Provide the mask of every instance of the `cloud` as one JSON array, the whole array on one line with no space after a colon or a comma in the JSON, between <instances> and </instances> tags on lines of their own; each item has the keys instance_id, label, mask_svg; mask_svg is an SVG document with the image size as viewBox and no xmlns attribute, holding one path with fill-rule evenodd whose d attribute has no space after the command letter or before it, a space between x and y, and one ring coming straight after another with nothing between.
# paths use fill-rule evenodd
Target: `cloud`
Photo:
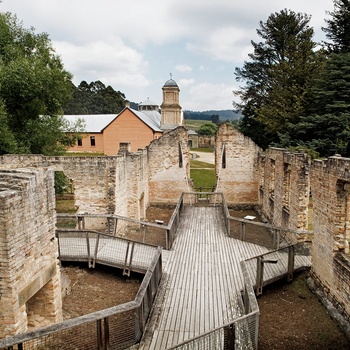
<instances>
[{"instance_id":1,"label":"cloud","mask_svg":"<svg viewBox=\"0 0 350 350\"><path fill-rule=\"evenodd\" d=\"M186 103L183 107L184 109L197 111L217 109L232 109L233 93L232 94L233 87L225 84L213 84L208 82L194 85L189 89L187 96ZM204 105L203 98L206 100Z\"/></svg>"},{"instance_id":2,"label":"cloud","mask_svg":"<svg viewBox=\"0 0 350 350\"><path fill-rule=\"evenodd\" d=\"M184 87L192 85L195 83L195 79L180 79L178 83L180 85L178 86Z\"/></svg>"},{"instance_id":3,"label":"cloud","mask_svg":"<svg viewBox=\"0 0 350 350\"><path fill-rule=\"evenodd\" d=\"M8 11L16 14L19 20L23 20L24 28L35 27L37 33L47 32L65 66L74 76L74 83L78 84L81 80L92 81L99 80L123 92L131 99L137 101L149 96L155 99L161 99L161 87L170 71L176 73L175 80L179 82L185 108L191 106L198 110L209 109L213 106L225 108L230 108L233 97L230 86L235 83L233 72L236 67L241 67L252 51L251 40L260 40L256 32L260 20L264 22L271 13L278 12L285 8L312 15L310 26L314 27L317 41L326 40L320 26L324 26L325 10L333 11L333 0L266 0L262 1L248 0L193 0L189 1L167 0L136 0L132 1L116 0L24 0L2 0L0 5L3 12Z\"/></svg>"},{"instance_id":4,"label":"cloud","mask_svg":"<svg viewBox=\"0 0 350 350\"><path fill-rule=\"evenodd\" d=\"M74 81L77 85L81 80L93 81L100 80L106 85L112 85L124 87L127 86L135 86L140 87L147 86L149 82L145 75L148 66L148 62L144 60L143 56L135 50L127 46L119 39L108 42L100 41L92 42L82 45L76 45L66 42L53 42L57 54L61 56L62 60L65 64L65 68L69 71L74 72Z\"/></svg>"},{"instance_id":5,"label":"cloud","mask_svg":"<svg viewBox=\"0 0 350 350\"><path fill-rule=\"evenodd\" d=\"M178 65L174 68L178 71L181 72L190 72L192 71L192 67L188 65L184 64L180 65Z\"/></svg>"}]
</instances>

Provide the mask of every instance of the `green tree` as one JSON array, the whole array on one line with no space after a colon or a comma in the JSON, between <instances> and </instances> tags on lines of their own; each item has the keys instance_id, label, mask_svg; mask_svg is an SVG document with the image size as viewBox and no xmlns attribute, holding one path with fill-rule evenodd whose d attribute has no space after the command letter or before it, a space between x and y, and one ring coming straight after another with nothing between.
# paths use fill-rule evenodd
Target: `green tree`
<instances>
[{"instance_id":1,"label":"green tree","mask_svg":"<svg viewBox=\"0 0 350 350\"><path fill-rule=\"evenodd\" d=\"M197 131L198 134L201 135L211 136L214 135L218 128L218 126L216 124L212 123L206 123L202 125L201 126Z\"/></svg>"},{"instance_id":2,"label":"green tree","mask_svg":"<svg viewBox=\"0 0 350 350\"><path fill-rule=\"evenodd\" d=\"M85 81L82 81L78 87L73 86L73 96L72 100L64 106L64 114L118 114L125 106L125 95L119 91L115 91L111 86L106 86L100 81L96 81L89 84Z\"/></svg>"},{"instance_id":3,"label":"green tree","mask_svg":"<svg viewBox=\"0 0 350 350\"><path fill-rule=\"evenodd\" d=\"M346 0L334 0L334 12L328 12L332 17L326 20L327 28L321 28L325 31L328 39L332 40L332 43L327 43L328 53L318 76L314 79L309 100L310 103L309 114L300 118L300 122L293 127L290 135L291 143L295 145L303 145L316 151L322 156L331 156L337 153L346 156L350 156L350 98L349 94L350 88L350 2Z\"/></svg>"},{"instance_id":4,"label":"green tree","mask_svg":"<svg viewBox=\"0 0 350 350\"><path fill-rule=\"evenodd\" d=\"M211 122L218 125L220 123L220 119L219 115L215 114L214 113L211 117Z\"/></svg>"},{"instance_id":5,"label":"green tree","mask_svg":"<svg viewBox=\"0 0 350 350\"><path fill-rule=\"evenodd\" d=\"M350 51L350 0L334 0L334 12L328 12L326 13L332 17L325 20L327 27L322 28L325 33L327 38L332 41L329 43L325 43L327 47L330 52L343 53Z\"/></svg>"},{"instance_id":6,"label":"green tree","mask_svg":"<svg viewBox=\"0 0 350 350\"><path fill-rule=\"evenodd\" d=\"M288 10L283 10L278 13L271 14L265 23L260 20L260 27L256 32L264 40L258 43L252 41L254 52L249 55L250 61L244 62L243 68L236 68L235 73L237 81L245 82L245 86L234 93L243 101L235 105L241 109L244 116L239 129L246 135L250 137L259 145L264 148L273 142L280 143L280 135L288 132L290 126L297 123L301 115L307 114L308 102L307 97L311 82L317 71L317 61L318 55L314 51L316 44L312 39L313 35L313 29L309 27L310 16Z\"/></svg>"},{"instance_id":7,"label":"green tree","mask_svg":"<svg viewBox=\"0 0 350 350\"><path fill-rule=\"evenodd\" d=\"M2 128L5 132L6 138L0 145L0 153L16 152L29 153L58 154L64 148L75 143L76 136L72 135L68 136L65 132L66 122L58 115L62 114L61 105L71 97L71 74L65 70L59 57L55 54L47 34L36 34L33 28L25 29L15 16L9 13L0 13L0 96L2 103L0 110Z\"/></svg>"},{"instance_id":8,"label":"green tree","mask_svg":"<svg viewBox=\"0 0 350 350\"><path fill-rule=\"evenodd\" d=\"M299 123L295 125L291 133L294 140L293 144L305 145L310 148L316 150L321 156L331 156L337 153L346 156L350 156L350 97L349 93L350 89L350 53L339 53L330 55L325 65L323 70L315 80L312 92L312 102L310 108L310 115L301 118Z\"/></svg>"}]
</instances>

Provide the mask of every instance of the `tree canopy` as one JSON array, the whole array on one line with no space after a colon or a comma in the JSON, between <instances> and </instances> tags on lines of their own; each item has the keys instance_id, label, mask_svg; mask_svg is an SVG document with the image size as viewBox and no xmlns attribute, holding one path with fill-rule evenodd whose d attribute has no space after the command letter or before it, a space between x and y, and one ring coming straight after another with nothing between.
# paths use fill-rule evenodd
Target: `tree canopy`
<instances>
[{"instance_id":1,"label":"tree canopy","mask_svg":"<svg viewBox=\"0 0 350 350\"><path fill-rule=\"evenodd\" d=\"M332 41L325 44L330 52L343 53L349 52L350 48L350 0L334 0L334 11L329 11L326 13L332 17L325 20L327 26L321 29L326 33L326 37Z\"/></svg>"},{"instance_id":2,"label":"tree canopy","mask_svg":"<svg viewBox=\"0 0 350 350\"><path fill-rule=\"evenodd\" d=\"M241 131L251 138L262 147L265 148L272 143L280 143L282 134L288 132L290 125L297 124L301 115L307 114L308 104L307 97L311 82L317 71L318 57L314 50L317 44L312 40L314 31L309 26L310 17L306 14L296 13L290 10L283 10L278 13L271 14L265 22L260 21L260 28L256 30L262 41L257 43L252 41L254 52L249 55L250 61L245 61L242 68L236 68L235 73L237 81L245 82L245 86L235 93L239 96L242 102L236 105L241 108L244 116L241 125Z\"/></svg>"},{"instance_id":3,"label":"tree canopy","mask_svg":"<svg viewBox=\"0 0 350 350\"><path fill-rule=\"evenodd\" d=\"M218 128L218 127L216 124L212 123L206 123L202 125L201 126L197 131L198 134L201 135L210 136L214 135Z\"/></svg>"},{"instance_id":4,"label":"tree canopy","mask_svg":"<svg viewBox=\"0 0 350 350\"><path fill-rule=\"evenodd\" d=\"M75 142L75 136L70 136L64 131L76 131L80 129L80 125L68 125L61 116L62 112L61 106L71 97L71 74L65 70L60 59L55 53L48 36L46 33L36 34L33 28L25 29L15 16L9 13L0 13L0 114L2 137L0 144L0 154L17 152L28 153L59 154Z\"/></svg>"},{"instance_id":5,"label":"tree canopy","mask_svg":"<svg viewBox=\"0 0 350 350\"><path fill-rule=\"evenodd\" d=\"M294 143L305 144L308 148L312 148L324 156L330 156L336 154L340 154L344 156L350 156L350 98L349 94L350 88L350 1L346 0L334 0L334 11L327 13L333 17L325 20L327 27L322 28L325 32L328 39L333 40L326 44L327 51L325 55L325 59L318 76L314 79L311 91L310 107L309 114L301 118L300 124L295 126L293 133Z\"/></svg>"},{"instance_id":6,"label":"tree canopy","mask_svg":"<svg viewBox=\"0 0 350 350\"><path fill-rule=\"evenodd\" d=\"M92 82L88 84L86 81L82 81L77 88L72 83L73 97L64 107L64 114L118 114L125 106L125 95L119 91L115 91L111 86L106 86L100 81Z\"/></svg>"}]
</instances>

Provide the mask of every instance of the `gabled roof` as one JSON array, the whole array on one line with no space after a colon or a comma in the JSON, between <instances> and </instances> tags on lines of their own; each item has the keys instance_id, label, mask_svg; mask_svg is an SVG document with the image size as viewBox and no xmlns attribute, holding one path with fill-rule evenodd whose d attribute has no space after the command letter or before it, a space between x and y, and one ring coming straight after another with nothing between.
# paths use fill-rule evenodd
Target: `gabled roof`
<instances>
[{"instance_id":1,"label":"gabled roof","mask_svg":"<svg viewBox=\"0 0 350 350\"><path fill-rule=\"evenodd\" d=\"M117 117L117 114L95 114L91 115L64 115L63 117L70 122L74 123L78 121L79 119L84 121L85 123L85 132L92 133L99 133Z\"/></svg>"},{"instance_id":2,"label":"gabled roof","mask_svg":"<svg viewBox=\"0 0 350 350\"><path fill-rule=\"evenodd\" d=\"M127 109L128 109L137 117L149 127L154 131L162 132L161 128L160 130L161 117L160 113L156 111L137 111L128 107L127 107L117 115L118 114L82 115L64 115L63 117L70 122L74 123L78 121L78 119L85 121L85 132L92 133L100 133L114 120Z\"/></svg>"},{"instance_id":3,"label":"gabled roof","mask_svg":"<svg viewBox=\"0 0 350 350\"><path fill-rule=\"evenodd\" d=\"M156 111L137 111L127 107L131 112L132 112L141 120L153 130L155 131L162 132L161 128L160 130L161 117L160 113Z\"/></svg>"}]
</instances>

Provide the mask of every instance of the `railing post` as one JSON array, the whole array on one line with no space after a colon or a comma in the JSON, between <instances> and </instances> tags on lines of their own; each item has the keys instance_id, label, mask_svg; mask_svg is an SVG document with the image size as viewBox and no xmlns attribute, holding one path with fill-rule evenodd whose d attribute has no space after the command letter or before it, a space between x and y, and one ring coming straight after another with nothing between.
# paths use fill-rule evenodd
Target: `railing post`
<instances>
[{"instance_id":1,"label":"railing post","mask_svg":"<svg viewBox=\"0 0 350 350\"><path fill-rule=\"evenodd\" d=\"M79 216L77 217L78 219L78 229L81 230L85 230L85 221L83 216Z\"/></svg>"},{"instance_id":2,"label":"railing post","mask_svg":"<svg viewBox=\"0 0 350 350\"><path fill-rule=\"evenodd\" d=\"M273 233L273 246L272 248L276 250L280 249L279 248L280 238L280 230L276 229L271 229Z\"/></svg>"},{"instance_id":3,"label":"railing post","mask_svg":"<svg viewBox=\"0 0 350 350\"><path fill-rule=\"evenodd\" d=\"M87 251L88 259L88 265L90 269L91 266L91 257L90 246L89 233L87 232L85 232L86 236Z\"/></svg>"},{"instance_id":4,"label":"railing post","mask_svg":"<svg viewBox=\"0 0 350 350\"><path fill-rule=\"evenodd\" d=\"M295 247L293 246L289 246L288 249L288 282L291 282L293 279L294 268L295 260Z\"/></svg>"},{"instance_id":5,"label":"railing post","mask_svg":"<svg viewBox=\"0 0 350 350\"><path fill-rule=\"evenodd\" d=\"M116 218L114 218L114 228L113 235L116 236L117 236L117 227L118 219Z\"/></svg>"},{"instance_id":6,"label":"railing post","mask_svg":"<svg viewBox=\"0 0 350 350\"><path fill-rule=\"evenodd\" d=\"M143 243L145 242L146 234L147 226L143 224L141 224L141 233L143 230L143 237L142 241Z\"/></svg>"},{"instance_id":7,"label":"railing post","mask_svg":"<svg viewBox=\"0 0 350 350\"><path fill-rule=\"evenodd\" d=\"M241 222L240 225L240 240L245 241L246 239L246 224L245 222Z\"/></svg>"},{"instance_id":8,"label":"railing post","mask_svg":"<svg viewBox=\"0 0 350 350\"><path fill-rule=\"evenodd\" d=\"M97 331L97 349L99 350L103 350L103 346L102 333L102 323L101 319L100 319L96 321Z\"/></svg>"},{"instance_id":9,"label":"railing post","mask_svg":"<svg viewBox=\"0 0 350 350\"><path fill-rule=\"evenodd\" d=\"M109 349L110 341L109 343L110 338L109 329L109 318L107 317L105 318L104 319L104 342L105 348L106 350Z\"/></svg>"},{"instance_id":10,"label":"railing post","mask_svg":"<svg viewBox=\"0 0 350 350\"><path fill-rule=\"evenodd\" d=\"M257 258L257 264L256 283L256 293L257 295L261 295L262 294L263 278L263 273L264 267L263 256L262 258L261 256Z\"/></svg>"},{"instance_id":11,"label":"railing post","mask_svg":"<svg viewBox=\"0 0 350 350\"><path fill-rule=\"evenodd\" d=\"M235 325L233 322L232 324L226 327L224 327L224 348L227 349L235 349Z\"/></svg>"},{"instance_id":12,"label":"railing post","mask_svg":"<svg viewBox=\"0 0 350 350\"><path fill-rule=\"evenodd\" d=\"M166 230L165 234L166 236L166 250L169 250L170 249L169 245L170 231L171 230Z\"/></svg>"},{"instance_id":13,"label":"railing post","mask_svg":"<svg viewBox=\"0 0 350 350\"><path fill-rule=\"evenodd\" d=\"M98 234L97 237L95 245L94 257L93 255L92 262L90 258L89 262L89 268L95 268L95 262L97 258L99 244L100 234Z\"/></svg>"},{"instance_id":14,"label":"railing post","mask_svg":"<svg viewBox=\"0 0 350 350\"><path fill-rule=\"evenodd\" d=\"M248 292L246 285L245 285L243 297L244 306L245 314L248 314L250 311L250 304Z\"/></svg>"}]
</instances>

